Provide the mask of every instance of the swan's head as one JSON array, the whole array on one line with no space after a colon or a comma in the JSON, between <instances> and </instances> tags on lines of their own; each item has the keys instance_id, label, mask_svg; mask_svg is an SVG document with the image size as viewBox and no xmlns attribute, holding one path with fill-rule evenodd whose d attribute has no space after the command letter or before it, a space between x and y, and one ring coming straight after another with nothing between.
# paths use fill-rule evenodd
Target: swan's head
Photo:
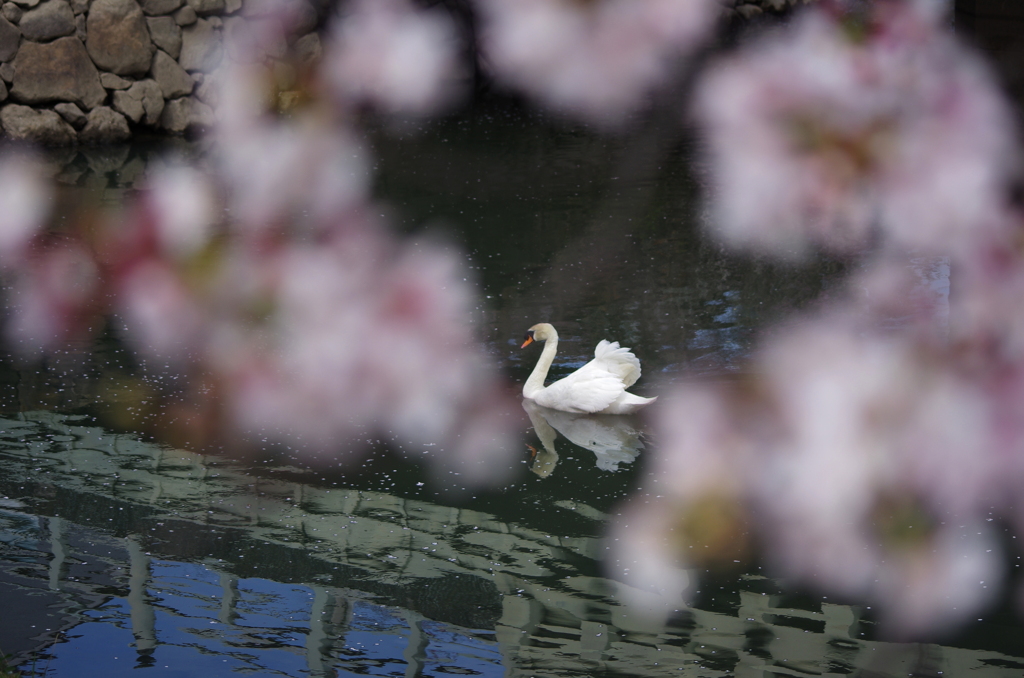
<instances>
[{"instance_id":1,"label":"swan's head","mask_svg":"<svg viewBox=\"0 0 1024 678\"><path fill-rule=\"evenodd\" d=\"M557 333L554 327L548 323L540 323L533 326L526 332L525 339L520 348L524 348L535 341L542 342L553 338L557 338Z\"/></svg>"}]
</instances>

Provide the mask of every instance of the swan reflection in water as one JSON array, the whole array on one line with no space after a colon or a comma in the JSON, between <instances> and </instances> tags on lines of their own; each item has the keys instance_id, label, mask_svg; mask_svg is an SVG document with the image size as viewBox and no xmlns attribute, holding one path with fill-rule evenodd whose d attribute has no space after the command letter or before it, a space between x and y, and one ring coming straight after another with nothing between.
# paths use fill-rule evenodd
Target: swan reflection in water
<instances>
[{"instance_id":1,"label":"swan reflection in water","mask_svg":"<svg viewBox=\"0 0 1024 678\"><path fill-rule=\"evenodd\" d=\"M644 447L641 430L634 417L619 415L579 414L565 412L544 407L529 399L525 399L521 402L543 447L537 452L530 470L542 478L552 473L559 458L554 443L559 433L575 445L591 450L595 455L598 468L613 472L618 470L619 464L630 464Z\"/></svg>"}]
</instances>

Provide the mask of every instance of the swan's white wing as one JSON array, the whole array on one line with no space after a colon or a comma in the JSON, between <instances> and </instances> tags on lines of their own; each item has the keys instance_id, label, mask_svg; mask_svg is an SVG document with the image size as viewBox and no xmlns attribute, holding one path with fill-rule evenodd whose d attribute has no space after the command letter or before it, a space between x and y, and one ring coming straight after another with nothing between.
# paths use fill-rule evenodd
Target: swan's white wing
<instances>
[{"instance_id":1,"label":"swan's white wing","mask_svg":"<svg viewBox=\"0 0 1024 678\"><path fill-rule=\"evenodd\" d=\"M595 358L593 362L599 363L606 371L616 376L623 382L624 388L627 388L635 383L641 375L640 362L632 352L627 348L620 347L619 343L602 340L595 349Z\"/></svg>"},{"instance_id":2,"label":"swan's white wing","mask_svg":"<svg viewBox=\"0 0 1024 678\"><path fill-rule=\"evenodd\" d=\"M568 376L548 386L535 397L536 402L545 407L569 412L584 413L599 412L613 403L625 391L625 386L619 376L608 371L604 364L595 359Z\"/></svg>"}]
</instances>

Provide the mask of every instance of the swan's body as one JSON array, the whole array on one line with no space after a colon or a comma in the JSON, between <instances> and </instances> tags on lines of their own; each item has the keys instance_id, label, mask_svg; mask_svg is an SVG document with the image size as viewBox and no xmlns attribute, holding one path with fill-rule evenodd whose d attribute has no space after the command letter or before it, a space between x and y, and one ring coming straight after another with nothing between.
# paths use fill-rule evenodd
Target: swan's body
<instances>
[{"instance_id":1,"label":"swan's body","mask_svg":"<svg viewBox=\"0 0 1024 678\"><path fill-rule=\"evenodd\" d=\"M571 413L612 414L630 414L653 402L657 398L646 398L629 393L625 390L637 381L641 373L639 360L626 348L621 348L617 342L601 341L596 347L594 359L568 376L545 387L544 383L557 350L558 336L554 327L544 322L530 327L523 347L534 341L544 341L545 345L537 364L524 385L523 396L544 407Z\"/></svg>"}]
</instances>

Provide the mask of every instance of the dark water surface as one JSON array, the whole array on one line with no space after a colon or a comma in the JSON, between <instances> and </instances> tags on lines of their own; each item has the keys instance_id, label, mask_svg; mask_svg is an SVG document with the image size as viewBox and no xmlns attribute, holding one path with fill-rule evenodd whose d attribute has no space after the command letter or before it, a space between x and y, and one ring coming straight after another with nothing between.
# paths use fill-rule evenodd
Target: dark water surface
<instances>
[{"instance_id":1,"label":"dark water surface","mask_svg":"<svg viewBox=\"0 0 1024 678\"><path fill-rule=\"evenodd\" d=\"M875 675L1020 676L1024 668L1024 629L1005 605L943 644L902 644L876 639L870 610L783 590L757 568L705 579L694 605L661 622L637 616L619 604L620 584L606 577L601 564L607 520L645 480L644 457L657 447L641 419L586 420L531 410L520 474L506 485L469 495L442 494L423 468L381 449L355 469L309 468L280 454L242 460L178 449L147 440L130 416L111 418L110 411L130 412L133 362L115 343L106 342L85 360L73 349L34 369L0 364L0 648L25 675L146 676L728 676ZM466 252L482 291L477 323L490 352L516 384L524 381L538 353L517 348L524 330L535 322L553 321L562 335L553 378L587 361L603 337L633 347L645 372L635 391L650 396L681 380L727 378L740 371L759 331L834 290L849 264L821 261L797 269L727 255L703 234L702 171L693 139L671 124L609 139L504 112L481 112L423 130L373 133L378 195L407 232L438 230ZM116 200L127 187L124 171L74 156L67 182ZM148 159L148 151L127 149L124 162Z\"/></svg>"}]
</instances>

